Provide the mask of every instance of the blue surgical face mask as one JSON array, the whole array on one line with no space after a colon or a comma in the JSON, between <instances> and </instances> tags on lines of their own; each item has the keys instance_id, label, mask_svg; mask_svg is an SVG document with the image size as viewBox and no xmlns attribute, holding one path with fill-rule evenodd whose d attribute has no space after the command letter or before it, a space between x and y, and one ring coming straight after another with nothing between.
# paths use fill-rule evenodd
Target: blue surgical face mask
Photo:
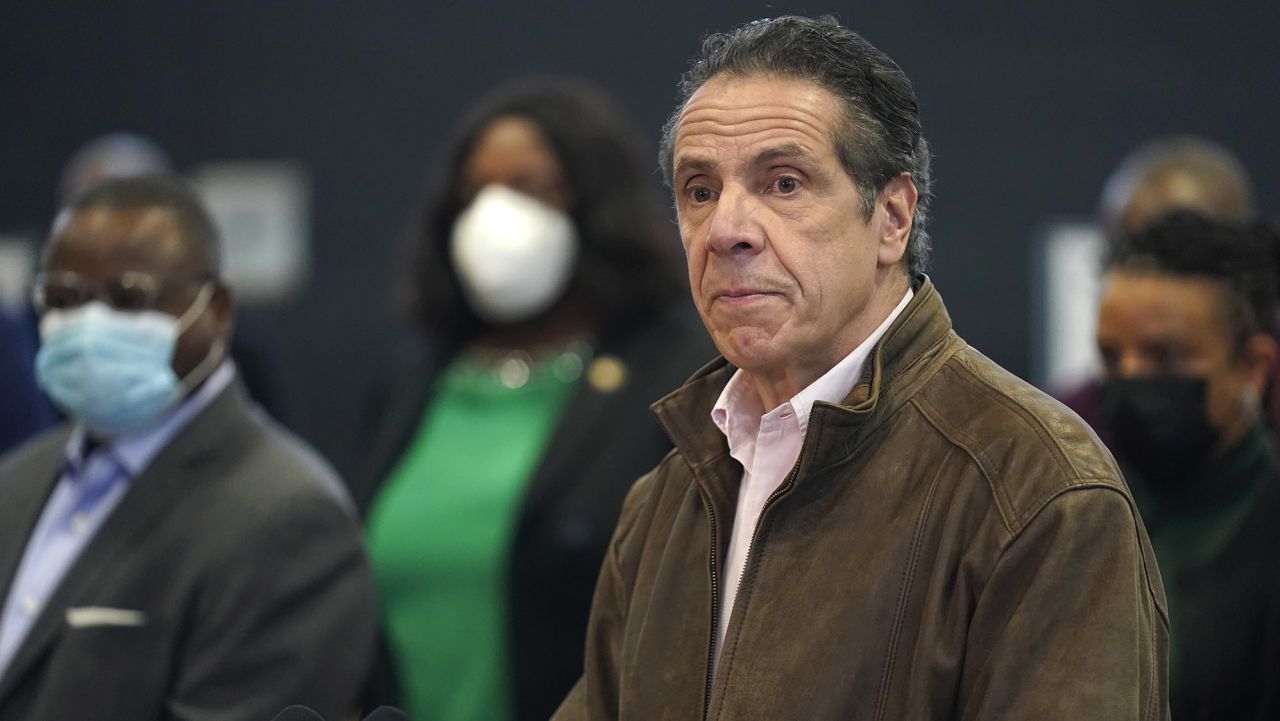
<instances>
[{"instance_id":1,"label":"blue surgical face mask","mask_svg":"<svg viewBox=\"0 0 1280 721\"><path fill-rule=\"evenodd\" d=\"M197 376L208 375L210 360L217 361L218 344L210 349L210 355L182 382L170 367L177 339L206 310L212 294L212 286L206 284L180 319L158 311L122 312L96 300L70 310L49 310L40 320L41 347L36 358L37 382L63 410L81 422L96 436L111 437L143 428L174 406Z\"/></svg>"}]
</instances>

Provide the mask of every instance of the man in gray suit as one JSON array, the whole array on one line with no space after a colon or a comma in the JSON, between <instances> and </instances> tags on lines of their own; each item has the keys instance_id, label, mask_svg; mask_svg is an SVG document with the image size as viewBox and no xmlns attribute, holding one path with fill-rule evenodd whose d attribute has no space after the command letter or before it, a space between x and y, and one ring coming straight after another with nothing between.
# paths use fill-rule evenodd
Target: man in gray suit
<instances>
[{"instance_id":1,"label":"man in gray suit","mask_svg":"<svg viewBox=\"0 0 1280 721\"><path fill-rule=\"evenodd\" d=\"M334 474L314 453L276 426L249 401L225 352L234 314L230 291L220 279L216 232L205 209L182 181L154 176L106 181L72 200L55 221L36 288L42 345L36 361L38 382L72 419L0 459L0 721L200 719L263 721L290 703L306 704L333 718L351 712L371 656L375 615L371 578L351 504Z\"/></svg>"}]
</instances>

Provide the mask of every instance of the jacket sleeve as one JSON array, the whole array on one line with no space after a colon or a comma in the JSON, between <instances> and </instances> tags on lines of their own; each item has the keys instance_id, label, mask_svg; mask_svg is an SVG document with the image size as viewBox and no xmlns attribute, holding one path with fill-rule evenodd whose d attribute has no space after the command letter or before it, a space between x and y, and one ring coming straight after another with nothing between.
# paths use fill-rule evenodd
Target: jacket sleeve
<instances>
[{"instance_id":1,"label":"jacket sleeve","mask_svg":"<svg viewBox=\"0 0 1280 721\"><path fill-rule=\"evenodd\" d=\"M959 701L962 720L983 721L1022 719L1168 720L1168 623L1163 591L1150 545L1129 499L1113 486L1080 486L1051 498L1010 537L979 596L971 623Z\"/></svg>"},{"instance_id":2,"label":"jacket sleeve","mask_svg":"<svg viewBox=\"0 0 1280 721\"><path fill-rule=\"evenodd\" d=\"M622 640L626 626L630 591L635 574L626 570L630 566L624 558L624 548L630 546L650 495L653 473L640 479L629 492L598 577L588 624L583 673L553 716L552 721L600 721L619 718L619 686Z\"/></svg>"},{"instance_id":3,"label":"jacket sleeve","mask_svg":"<svg viewBox=\"0 0 1280 721\"><path fill-rule=\"evenodd\" d=\"M356 521L334 500L319 492L310 497L291 501L288 508L253 509L256 519L229 531L203 579L204 586L188 619L186 633L166 703L165 717L173 721L264 721L291 704L306 704L328 718L344 718L354 712L357 690L367 674L372 653L376 614L371 573Z\"/></svg>"}]
</instances>

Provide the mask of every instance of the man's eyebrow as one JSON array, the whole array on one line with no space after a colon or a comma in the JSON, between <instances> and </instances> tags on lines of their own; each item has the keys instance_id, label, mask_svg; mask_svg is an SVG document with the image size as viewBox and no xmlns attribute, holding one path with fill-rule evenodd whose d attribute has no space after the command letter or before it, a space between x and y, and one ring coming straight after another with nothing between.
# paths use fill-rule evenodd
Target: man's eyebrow
<instances>
[{"instance_id":1,"label":"man's eyebrow","mask_svg":"<svg viewBox=\"0 0 1280 721\"><path fill-rule=\"evenodd\" d=\"M673 172L673 177L678 177L683 174L688 173L705 173L710 171L712 167L712 163L708 160L703 158L689 157L685 156L677 159Z\"/></svg>"},{"instance_id":2,"label":"man's eyebrow","mask_svg":"<svg viewBox=\"0 0 1280 721\"><path fill-rule=\"evenodd\" d=\"M762 151L753 158L752 165L757 166L764 165L779 160L797 159L812 162L817 162L817 158L813 152L799 144L789 142ZM713 166L712 162L703 158L683 156L677 159L672 175L677 177L685 173L702 173L709 172Z\"/></svg>"},{"instance_id":3,"label":"man's eyebrow","mask_svg":"<svg viewBox=\"0 0 1280 721\"><path fill-rule=\"evenodd\" d=\"M755 166L765 165L778 160L797 159L812 162L816 162L816 156L808 149L796 143L787 143L761 151L752 161Z\"/></svg>"}]
</instances>

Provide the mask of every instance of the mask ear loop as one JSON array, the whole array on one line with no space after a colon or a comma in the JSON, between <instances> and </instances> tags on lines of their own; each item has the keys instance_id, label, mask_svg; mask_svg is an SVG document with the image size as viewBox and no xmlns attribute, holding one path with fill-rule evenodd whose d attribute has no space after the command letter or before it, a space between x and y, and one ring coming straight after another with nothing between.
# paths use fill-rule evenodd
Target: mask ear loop
<instances>
[{"instance_id":1,"label":"mask ear loop","mask_svg":"<svg viewBox=\"0 0 1280 721\"><path fill-rule=\"evenodd\" d=\"M219 339L212 343L209 350L205 356L186 376L178 381L184 397L213 374L222 361L225 343Z\"/></svg>"},{"instance_id":2,"label":"mask ear loop","mask_svg":"<svg viewBox=\"0 0 1280 721\"><path fill-rule=\"evenodd\" d=\"M225 344L222 339L217 339L211 345L204 358L185 376L179 380L183 396L187 395L197 386L204 382L216 369L222 360ZM178 337L187 331L207 309L213 295L213 282L206 282L201 287L196 298L188 309L178 320Z\"/></svg>"},{"instance_id":3,"label":"mask ear loop","mask_svg":"<svg viewBox=\"0 0 1280 721\"><path fill-rule=\"evenodd\" d=\"M193 325L196 320L207 310L213 293L213 282L205 282L201 287L196 297L186 311L178 319L178 335L180 336Z\"/></svg>"}]
</instances>

